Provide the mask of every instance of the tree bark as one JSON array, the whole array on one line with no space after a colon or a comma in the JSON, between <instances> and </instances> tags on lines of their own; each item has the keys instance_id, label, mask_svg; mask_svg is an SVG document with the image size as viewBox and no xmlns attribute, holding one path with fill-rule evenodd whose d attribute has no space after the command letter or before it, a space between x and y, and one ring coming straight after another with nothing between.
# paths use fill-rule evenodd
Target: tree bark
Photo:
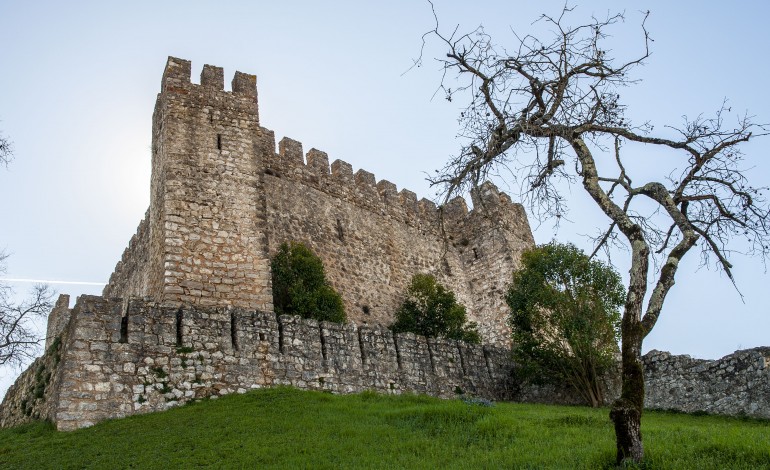
<instances>
[{"instance_id":1,"label":"tree bark","mask_svg":"<svg viewBox=\"0 0 770 470\"><path fill-rule=\"evenodd\" d=\"M640 463L644 455L640 425L644 399L644 378L641 360L641 350L642 338L641 325L637 323L633 325L623 325L622 368L622 388L620 398L613 403L610 415L615 428L617 452L616 459L618 465L628 462Z\"/></svg>"}]
</instances>

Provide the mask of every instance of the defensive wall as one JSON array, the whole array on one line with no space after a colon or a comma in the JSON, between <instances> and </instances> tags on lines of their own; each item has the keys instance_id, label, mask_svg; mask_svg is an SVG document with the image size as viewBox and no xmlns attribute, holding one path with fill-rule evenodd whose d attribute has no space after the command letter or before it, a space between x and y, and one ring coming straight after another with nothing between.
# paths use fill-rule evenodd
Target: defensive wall
<instances>
[{"instance_id":1,"label":"defensive wall","mask_svg":"<svg viewBox=\"0 0 770 470\"><path fill-rule=\"evenodd\" d=\"M391 394L411 392L450 398L461 392L491 399L551 403L580 404L580 398L569 388L546 386L523 386L515 381L515 369L505 348L403 334L395 334L380 326L345 325L240 309L193 306L182 308L145 299L122 300L83 295L72 310L62 298L48 320L53 336L44 355L36 360L9 389L0 408L0 426L7 427L39 419L53 420L59 430L73 430L107 419L166 409L189 401L277 385L289 385L303 389L348 393L370 390ZM770 347L739 351L716 361L700 360L653 351L644 356L647 408L770 418ZM618 396L618 382L605 383L606 397Z\"/></svg>"},{"instance_id":2,"label":"defensive wall","mask_svg":"<svg viewBox=\"0 0 770 470\"><path fill-rule=\"evenodd\" d=\"M231 91L225 91L222 68L205 65L198 85L190 82L191 62L169 57L153 117L153 153L150 207L103 292L105 298L140 296L182 305L227 306L272 312L269 260L283 242L296 241L307 244L323 261L331 285L341 293L349 320L362 324L389 325L413 274L429 273L453 290L467 309L471 321L477 322L484 343L506 345L511 341L502 294L523 250L535 244L523 208L488 182L472 194L474 209L469 211L464 198L457 198L441 207L391 183L340 160L329 163L328 154L312 148L305 155L301 143L285 137L276 144L273 132L260 126L255 76L236 72Z\"/></svg>"},{"instance_id":3,"label":"defensive wall","mask_svg":"<svg viewBox=\"0 0 770 470\"><path fill-rule=\"evenodd\" d=\"M82 296L71 311L63 303L51 314L51 324L62 325L44 355L32 364L8 391L0 409L0 426L10 426L36 419L52 420L60 430L72 430L111 418L166 409L188 401L276 385L290 385L303 389L348 393L370 390L393 394L413 392L448 398L460 391L493 399L509 399L513 393L509 358L504 348L419 336L410 333L396 334L380 326L345 325L233 308L187 307L159 304L148 299L110 300L94 296Z\"/></svg>"},{"instance_id":4,"label":"defensive wall","mask_svg":"<svg viewBox=\"0 0 770 470\"><path fill-rule=\"evenodd\" d=\"M673 355L669 353L655 350L651 351L644 356L646 392L645 399L645 407L666 410L670 409L687 412L701 412L730 415L742 415L770 419L770 347L759 347L751 349L737 351L718 360L695 359L687 355Z\"/></svg>"}]
</instances>

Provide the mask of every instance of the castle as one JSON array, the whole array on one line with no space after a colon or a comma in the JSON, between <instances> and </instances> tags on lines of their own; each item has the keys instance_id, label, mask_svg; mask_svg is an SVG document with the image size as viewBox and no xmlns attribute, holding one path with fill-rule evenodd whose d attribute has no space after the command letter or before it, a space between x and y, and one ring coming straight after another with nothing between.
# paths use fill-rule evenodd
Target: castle
<instances>
[{"instance_id":1,"label":"castle","mask_svg":"<svg viewBox=\"0 0 770 470\"><path fill-rule=\"evenodd\" d=\"M169 57L152 119L152 173L150 206L100 297L82 296L72 310L63 295L49 317L47 351L9 391L2 412L4 424L32 417L54 420L60 429L74 429L111 417L166 408L188 400L275 384L349 392L370 389L393 393L412 391L451 397L458 388L491 397L503 396L509 365L505 350L510 341L502 292L523 250L535 244L523 208L488 183L472 194L474 209L469 211L462 197L440 207L364 170L353 171L351 165L312 148L304 156L301 143L284 137L276 146L273 132L260 126L255 76L236 71L230 91L225 91L223 68L204 65L199 84L191 83L191 62ZM301 241L322 259L331 284L342 296L350 325L337 325L273 314L270 259L282 242ZM429 273L453 290L479 328L484 346L391 333L387 328L413 274Z\"/></svg>"},{"instance_id":2,"label":"castle","mask_svg":"<svg viewBox=\"0 0 770 470\"><path fill-rule=\"evenodd\" d=\"M459 390L490 398L574 402L576 398L563 390L519 387L512 379L506 311L502 294L523 250L535 245L523 208L488 182L472 193L473 211L458 197L441 208L364 170L352 171L351 165L311 148L304 156L301 143L284 137L276 146L273 132L260 126L255 76L236 71L230 92L224 90L223 69L204 65L199 84L192 84L190 61L168 58L153 116L151 197L149 208L100 297L82 295L71 309L68 296L62 295L49 317L46 351L11 386L0 408L0 425L9 426L35 419L51 419L62 430L78 429L105 419L164 409L192 400L280 384L343 393L373 389L385 393L415 392L450 398ZM329 281L342 296L350 324L342 325L273 314L270 259L282 242L305 242L323 261ZM453 290L479 328L483 345L390 332L387 328L412 276L417 273L429 273ZM768 375L768 351L755 350L729 362L729 373L747 382ZM736 410L769 396L770 379L763 387L722 404ZM660 400L669 400L681 382L662 373ZM659 371L671 370L669 356L654 356ZM693 384L706 381L694 372ZM770 413L766 406L753 414Z\"/></svg>"},{"instance_id":3,"label":"castle","mask_svg":"<svg viewBox=\"0 0 770 470\"><path fill-rule=\"evenodd\" d=\"M301 143L284 137L276 146L273 132L260 126L255 76L236 71L230 92L224 91L223 69L204 65L199 85L190 83L190 62L169 57L153 117L151 205L103 293L105 298L151 297L161 302L206 306L231 306L266 312L272 311L269 260L283 241L305 242L322 260L331 283L342 295L348 318L359 324L389 324L409 281L414 273L431 273L455 292L478 325L485 344L507 344L509 335L501 293L521 253L534 243L524 210L490 184L473 194L475 210L469 212L463 199L458 197L440 211L434 204L385 180L377 182L374 175L364 170L353 172L350 164L337 160L330 164L327 154L313 148L304 156Z\"/></svg>"}]
</instances>

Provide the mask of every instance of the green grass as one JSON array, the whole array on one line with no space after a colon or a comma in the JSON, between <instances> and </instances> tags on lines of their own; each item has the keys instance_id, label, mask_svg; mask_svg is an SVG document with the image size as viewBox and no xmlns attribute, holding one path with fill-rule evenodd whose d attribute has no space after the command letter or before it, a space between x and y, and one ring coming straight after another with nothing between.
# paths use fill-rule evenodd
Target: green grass
<instances>
[{"instance_id":1,"label":"green grass","mask_svg":"<svg viewBox=\"0 0 770 470\"><path fill-rule=\"evenodd\" d=\"M607 409L498 403L493 408L466 404L458 400L441 400L420 396L384 396L371 393L343 396L276 388L194 404L164 412L105 422L93 427L69 433L56 432L50 424L40 423L0 431L0 468L426 468L611 468L614 460L614 436ZM770 421L646 412L643 418L643 432L647 458L644 469L677 469L770 468Z\"/></svg>"}]
</instances>

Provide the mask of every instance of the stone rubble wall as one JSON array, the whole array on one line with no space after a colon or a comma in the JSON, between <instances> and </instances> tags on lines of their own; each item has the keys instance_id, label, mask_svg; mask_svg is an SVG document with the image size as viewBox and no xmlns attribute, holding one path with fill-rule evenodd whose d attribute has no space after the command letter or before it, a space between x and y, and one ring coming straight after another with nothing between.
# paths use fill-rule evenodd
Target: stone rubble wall
<instances>
[{"instance_id":1,"label":"stone rubble wall","mask_svg":"<svg viewBox=\"0 0 770 470\"><path fill-rule=\"evenodd\" d=\"M642 357L645 380L645 409L670 410L691 413L697 412L733 416L746 416L770 419L770 347L759 347L752 349L737 351L720 359L714 360L695 359L687 355L677 355L655 350L649 352ZM571 388L548 385L528 385L518 386L514 397L518 401L538 403L555 403L581 406L584 402ZM610 405L620 394L620 363L615 377L605 377L603 388L606 404Z\"/></svg>"},{"instance_id":2,"label":"stone rubble wall","mask_svg":"<svg viewBox=\"0 0 770 470\"><path fill-rule=\"evenodd\" d=\"M0 408L0 426L9 427L39 419L54 421L60 430L71 430L92 425L102 420L167 409L189 401L279 385L338 393L352 393L369 390L393 394L412 392L453 399L460 392L492 399L565 404L582 404L578 395L568 388L517 384L509 353L503 348L392 332L380 326L329 323L232 308L185 307L143 299L122 300L82 295L69 315L69 322L47 349L11 386ZM647 408L770 418L770 347L737 352L714 362L653 351L644 356ZM606 383L608 403L619 394L619 383Z\"/></svg>"},{"instance_id":3,"label":"stone rubble wall","mask_svg":"<svg viewBox=\"0 0 770 470\"><path fill-rule=\"evenodd\" d=\"M690 412L700 411L714 414L739 415L770 419L770 347L760 347L755 349L741 350L717 360L694 359L687 355L675 355L655 350L649 352L644 357L646 391L644 407L656 409L666 409Z\"/></svg>"},{"instance_id":4,"label":"stone rubble wall","mask_svg":"<svg viewBox=\"0 0 770 470\"><path fill-rule=\"evenodd\" d=\"M380 326L344 325L230 308L185 308L138 299L127 302L82 295L72 312L71 321L57 342L59 348L35 362L9 391L0 410L0 426L11 426L35 419L53 420L59 430L74 430L107 419L166 409L189 401L277 385L290 385L302 389L349 393L371 390L394 394L411 392L449 398L461 391L492 399L509 399L513 389L508 382L510 364L504 351L492 346L473 345L446 339L428 339L408 333L395 335ZM31 400L41 362L49 364L43 374L55 376L36 400Z\"/></svg>"},{"instance_id":5,"label":"stone rubble wall","mask_svg":"<svg viewBox=\"0 0 770 470\"><path fill-rule=\"evenodd\" d=\"M148 271L151 265L149 261L150 249L149 210L138 226L136 233L131 238L127 247L124 251L112 274L103 292L106 298L121 297L121 293L126 292L145 293L149 291L148 281L150 277Z\"/></svg>"}]
</instances>

